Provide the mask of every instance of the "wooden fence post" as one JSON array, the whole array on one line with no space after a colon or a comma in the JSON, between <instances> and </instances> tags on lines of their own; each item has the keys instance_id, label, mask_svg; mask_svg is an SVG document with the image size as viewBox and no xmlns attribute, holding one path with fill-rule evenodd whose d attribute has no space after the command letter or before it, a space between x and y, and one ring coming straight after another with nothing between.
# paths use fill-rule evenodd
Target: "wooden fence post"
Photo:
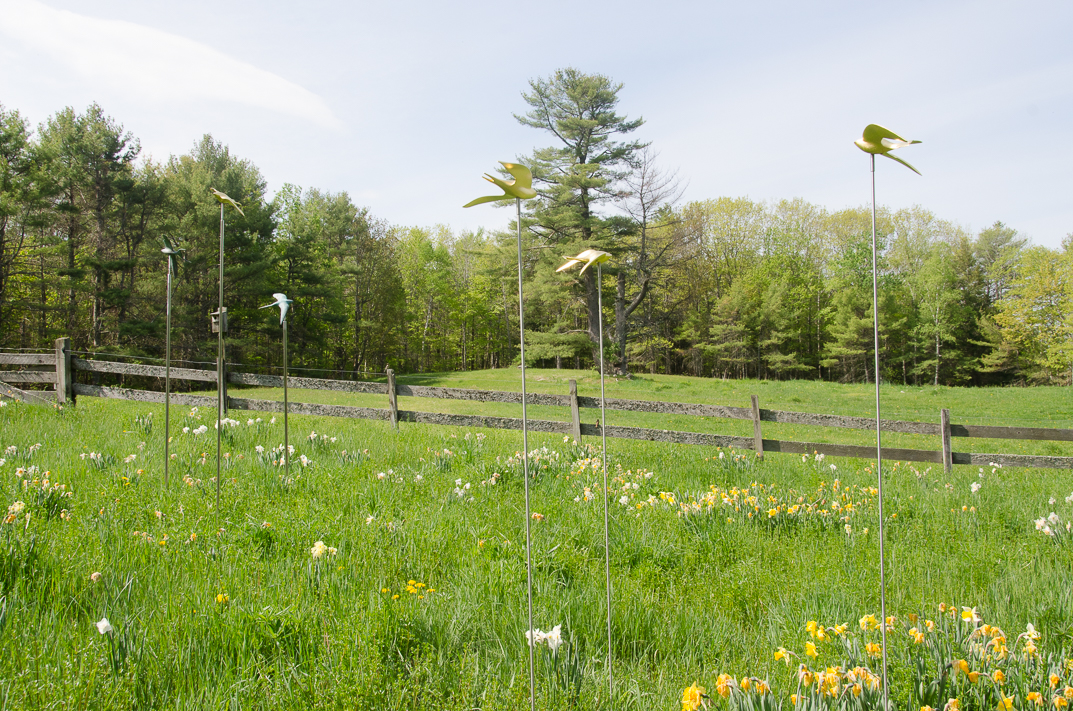
<instances>
[{"instance_id":1,"label":"wooden fence post","mask_svg":"<svg viewBox=\"0 0 1073 711\"><path fill-rule=\"evenodd\" d=\"M75 396L73 390L73 384L70 347L70 338L64 337L56 340L55 344L56 374L55 388L57 404L75 403Z\"/></svg>"},{"instance_id":2,"label":"wooden fence post","mask_svg":"<svg viewBox=\"0 0 1073 711\"><path fill-rule=\"evenodd\" d=\"M763 460L763 443L760 419L758 395L751 395L752 416L754 428L754 450L756 451L758 459Z\"/></svg>"},{"instance_id":3,"label":"wooden fence post","mask_svg":"<svg viewBox=\"0 0 1073 711\"><path fill-rule=\"evenodd\" d=\"M572 423L572 429L573 439L580 444L582 440L579 411L576 379L569 380L570 389L569 393Z\"/></svg>"},{"instance_id":4,"label":"wooden fence post","mask_svg":"<svg viewBox=\"0 0 1073 711\"><path fill-rule=\"evenodd\" d=\"M391 368L386 369L387 378L388 394L391 422L393 427L398 431L398 410L395 374Z\"/></svg>"},{"instance_id":5,"label":"wooden fence post","mask_svg":"<svg viewBox=\"0 0 1073 711\"><path fill-rule=\"evenodd\" d=\"M952 472L952 450L950 420L950 413L949 409L941 409L940 414L941 426L942 455L944 470L945 474Z\"/></svg>"}]
</instances>

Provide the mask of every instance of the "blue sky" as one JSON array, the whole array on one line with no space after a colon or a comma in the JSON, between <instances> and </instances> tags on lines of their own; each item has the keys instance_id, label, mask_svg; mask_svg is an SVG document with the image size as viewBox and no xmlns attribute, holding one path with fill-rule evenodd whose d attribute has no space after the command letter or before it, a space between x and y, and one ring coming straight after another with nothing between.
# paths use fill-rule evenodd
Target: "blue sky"
<instances>
[{"instance_id":1,"label":"blue sky","mask_svg":"<svg viewBox=\"0 0 1073 711\"><path fill-rule=\"evenodd\" d=\"M515 122L528 81L569 65L622 82L620 113L647 120L636 136L652 142L662 165L688 181L685 200L744 195L759 201L799 197L834 210L869 202L868 159L851 144L867 123L879 123L924 142L900 153L923 173L922 178L889 161L879 160L878 202L896 208L918 204L975 232L999 219L1040 244L1055 247L1073 230L1073 148L1065 135L1073 125L1073 2L774 2L460 3L428 2L209 2L153 3L131 0L0 0L0 102L38 123L66 105L81 110L94 100L142 141L144 153L160 160L185 151L208 132L260 167L273 191L285 182L347 193L377 216L404 225L446 224L457 230L505 226L509 212L460 206L486 191L480 174L552 141L549 136Z\"/></svg>"}]
</instances>

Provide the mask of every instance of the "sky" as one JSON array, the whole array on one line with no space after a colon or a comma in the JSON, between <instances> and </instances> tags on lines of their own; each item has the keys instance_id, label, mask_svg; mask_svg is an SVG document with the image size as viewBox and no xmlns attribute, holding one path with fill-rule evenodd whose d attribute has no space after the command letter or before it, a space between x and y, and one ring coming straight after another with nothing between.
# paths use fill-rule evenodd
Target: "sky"
<instances>
[{"instance_id":1,"label":"sky","mask_svg":"<svg viewBox=\"0 0 1073 711\"><path fill-rule=\"evenodd\" d=\"M651 143L663 168L676 171L687 185L684 201L730 196L772 201L797 197L833 210L870 203L869 159L853 145L867 123L878 123L921 143L898 153L921 171L921 177L886 159L877 160L878 203L896 209L918 204L974 233L1000 220L1036 243L1056 249L1073 229L1073 141L1061 138L1073 127L1073 5L1068 0L880 3L773 1L735 2L542 2L538 3L344 2L77 0L0 0L0 105L17 110L35 126L68 105L81 112L94 101L142 142L143 156L159 161L188 152L206 132L260 168L272 193L285 183L347 194L377 217L399 225L446 225L456 230L505 228L512 211L460 206L490 190L480 174L555 142L551 135L518 123L529 81L569 66L621 82L619 113L646 121L632 136Z\"/></svg>"}]
</instances>

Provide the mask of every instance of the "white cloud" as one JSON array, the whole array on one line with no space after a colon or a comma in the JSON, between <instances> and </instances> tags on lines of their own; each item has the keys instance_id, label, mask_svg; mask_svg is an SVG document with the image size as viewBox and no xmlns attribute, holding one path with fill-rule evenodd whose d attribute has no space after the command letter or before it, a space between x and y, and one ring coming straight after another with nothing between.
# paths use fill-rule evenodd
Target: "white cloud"
<instances>
[{"instance_id":1,"label":"white cloud","mask_svg":"<svg viewBox=\"0 0 1073 711\"><path fill-rule=\"evenodd\" d=\"M69 70L96 85L137 95L139 99L168 104L179 104L192 101L232 102L295 116L327 128L339 128L341 123L321 97L290 81L193 40L127 21L99 19L51 8L35 0L0 0L0 33L66 66Z\"/></svg>"}]
</instances>

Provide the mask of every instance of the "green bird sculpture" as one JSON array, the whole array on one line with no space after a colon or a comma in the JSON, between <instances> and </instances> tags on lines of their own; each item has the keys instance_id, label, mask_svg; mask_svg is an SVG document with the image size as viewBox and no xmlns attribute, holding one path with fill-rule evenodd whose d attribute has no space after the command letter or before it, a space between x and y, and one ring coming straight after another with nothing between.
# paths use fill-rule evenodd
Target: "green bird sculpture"
<instances>
[{"instance_id":1,"label":"green bird sculpture","mask_svg":"<svg viewBox=\"0 0 1073 711\"><path fill-rule=\"evenodd\" d=\"M219 203L229 205L235 209L244 217L244 213L238 203L237 203L226 194L214 188L210 187L210 191Z\"/></svg>"},{"instance_id":2,"label":"green bird sculpture","mask_svg":"<svg viewBox=\"0 0 1073 711\"><path fill-rule=\"evenodd\" d=\"M172 275L177 276L178 272L177 269L178 267L177 258L183 255L186 250L183 248L176 248L167 236L163 236L162 239L164 246L160 251L168 257L169 269Z\"/></svg>"},{"instance_id":3,"label":"green bird sculpture","mask_svg":"<svg viewBox=\"0 0 1073 711\"><path fill-rule=\"evenodd\" d=\"M504 167L515 179L509 182L487 174L482 177L505 191L503 195L486 196L475 199L462 207L466 208L484 203L510 199L529 199L537 196L537 192L532 187L532 173L525 165L501 162Z\"/></svg>"},{"instance_id":4,"label":"green bird sculpture","mask_svg":"<svg viewBox=\"0 0 1073 711\"><path fill-rule=\"evenodd\" d=\"M573 257L567 256L562 257L568 261L558 268L556 272L562 272L575 267L580 264L584 265L578 274L583 274L587 268L593 265L605 262L611 258L611 254L593 249L588 249Z\"/></svg>"},{"instance_id":5,"label":"green bird sculpture","mask_svg":"<svg viewBox=\"0 0 1073 711\"><path fill-rule=\"evenodd\" d=\"M864 130L862 138L854 142L861 150L872 154L885 156L904 165L919 175L921 174L915 167L900 158L891 154L893 150L914 144L920 144L920 140L907 140L887 128L874 124L869 124Z\"/></svg>"}]
</instances>

